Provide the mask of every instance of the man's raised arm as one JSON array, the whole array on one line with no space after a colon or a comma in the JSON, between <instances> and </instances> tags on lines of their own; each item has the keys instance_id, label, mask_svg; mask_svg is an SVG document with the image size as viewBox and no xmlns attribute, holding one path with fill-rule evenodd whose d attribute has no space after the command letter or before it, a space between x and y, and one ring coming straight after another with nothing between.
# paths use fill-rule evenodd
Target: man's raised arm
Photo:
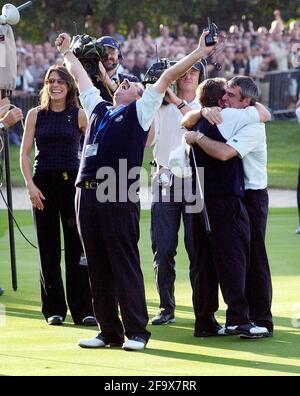
<instances>
[{"instance_id":1,"label":"man's raised arm","mask_svg":"<svg viewBox=\"0 0 300 396\"><path fill-rule=\"evenodd\" d=\"M159 79L154 85L154 89L159 93L164 93L170 85L188 71L193 65L199 61L199 59L207 57L210 53L214 50L215 46L211 46L207 47L205 43L205 38L208 34L208 32L203 32L199 40L198 48L182 59L173 66L166 70Z\"/></svg>"},{"instance_id":2,"label":"man's raised arm","mask_svg":"<svg viewBox=\"0 0 300 396\"><path fill-rule=\"evenodd\" d=\"M79 92L81 93L94 86L89 76L84 68L80 62L72 52L70 49L71 39L69 35L65 33L61 33L57 38L55 44L59 51L64 57L66 67L71 74L72 74L78 85Z\"/></svg>"}]
</instances>

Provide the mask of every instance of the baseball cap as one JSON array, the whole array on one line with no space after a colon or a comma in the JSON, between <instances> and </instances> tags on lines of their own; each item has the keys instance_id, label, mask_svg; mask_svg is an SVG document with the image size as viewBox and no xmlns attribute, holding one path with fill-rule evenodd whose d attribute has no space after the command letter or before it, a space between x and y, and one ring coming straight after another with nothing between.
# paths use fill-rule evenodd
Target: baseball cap
<instances>
[{"instance_id":1,"label":"baseball cap","mask_svg":"<svg viewBox=\"0 0 300 396\"><path fill-rule=\"evenodd\" d=\"M196 70L201 72L203 70L203 66L201 62L198 62L196 63L191 67L195 69L196 69Z\"/></svg>"},{"instance_id":2,"label":"baseball cap","mask_svg":"<svg viewBox=\"0 0 300 396\"><path fill-rule=\"evenodd\" d=\"M103 36L98 39L97 38L97 43L99 43L105 46L120 50L120 46L117 40L110 36Z\"/></svg>"}]
</instances>

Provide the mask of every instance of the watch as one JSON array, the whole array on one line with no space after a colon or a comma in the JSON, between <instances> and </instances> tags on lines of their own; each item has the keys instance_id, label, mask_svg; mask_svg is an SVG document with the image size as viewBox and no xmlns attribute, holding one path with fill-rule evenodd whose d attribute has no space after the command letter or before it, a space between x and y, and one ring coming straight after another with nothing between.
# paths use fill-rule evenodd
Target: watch
<instances>
[{"instance_id":1,"label":"watch","mask_svg":"<svg viewBox=\"0 0 300 396\"><path fill-rule=\"evenodd\" d=\"M0 123L0 130L2 130L6 129L3 123L1 121Z\"/></svg>"}]
</instances>

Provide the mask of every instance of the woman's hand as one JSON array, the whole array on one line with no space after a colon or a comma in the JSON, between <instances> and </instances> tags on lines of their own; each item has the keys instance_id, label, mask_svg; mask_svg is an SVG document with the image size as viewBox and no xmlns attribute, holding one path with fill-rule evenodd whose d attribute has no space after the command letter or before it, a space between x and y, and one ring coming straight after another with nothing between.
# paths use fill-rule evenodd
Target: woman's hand
<instances>
[{"instance_id":1,"label":"woman's hand","mask_svg":"<svg viewBox=\"0 0 300 396\"><path fill-rule=\"evenodd\" d=\"M27 187L29 197L34 208L36 208L43 211L44 209L44 205L42 201L43 200L45 200L45 198L42 192L38 189L34 183L33 183Z\"/></svg>"}]
</instances>

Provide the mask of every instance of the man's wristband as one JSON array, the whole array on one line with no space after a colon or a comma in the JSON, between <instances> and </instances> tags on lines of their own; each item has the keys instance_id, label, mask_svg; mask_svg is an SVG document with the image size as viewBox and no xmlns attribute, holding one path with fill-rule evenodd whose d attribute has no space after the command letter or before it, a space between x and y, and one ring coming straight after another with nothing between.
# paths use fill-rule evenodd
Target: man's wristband
<instances>
[{"instance_id":1,"label":"man's wristband","mask_svg":"<svg viewBox=\"0 0 300 396\"><path fill-rule=\"evenodd\" d=\"M184 101L182 101L177 107L180 111L185 105L186 107L186 105Z\"/></svg>"},{"instance_id":2,"label":"man's wristband","mask_svg":"<svg viewBox=\"0 0 300 396\"><path fill-rule=\"evenodd\" d=\"M205 136L202 132L198 132L196 140L196 143L199 145L201 139Z\"/></svg>"}]
</instances>

